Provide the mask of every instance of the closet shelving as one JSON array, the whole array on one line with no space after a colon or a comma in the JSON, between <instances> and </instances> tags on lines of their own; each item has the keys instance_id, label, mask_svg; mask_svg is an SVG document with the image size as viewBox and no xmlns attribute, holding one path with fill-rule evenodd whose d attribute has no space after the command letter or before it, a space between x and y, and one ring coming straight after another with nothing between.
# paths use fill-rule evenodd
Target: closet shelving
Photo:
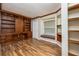
<instances>
[{"instance_id":1,"label":"closet shelving","mask_svg":"<svg viewBox=\"0 0 79 59\"><path fill-rule=\"evenodd\" d=\"M72 6L69 6L68 11L69 11L69 15L71 15L72 17L69 16L69 19L68 19L68 26L69 26L69 29L68 32L69 32L69 54L72 54L72 55L77 56L79 55L79 16L78 15L79 15L78 13L78 11L75 11L75 10L79 10L79 4L73 4ZM72 11L72 13L70 13ZM77 15L77 17L76 16ZM74 12L75 11L75 12ZM75 12L76 12L76 13ZM73 15L72 15L73 14Z\"/></svg>"}]
</instances>

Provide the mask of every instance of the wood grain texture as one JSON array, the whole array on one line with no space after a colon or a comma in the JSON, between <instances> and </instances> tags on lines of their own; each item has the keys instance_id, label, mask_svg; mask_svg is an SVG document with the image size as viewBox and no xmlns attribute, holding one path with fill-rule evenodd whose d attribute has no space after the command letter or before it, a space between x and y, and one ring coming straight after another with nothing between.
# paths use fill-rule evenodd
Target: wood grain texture
<instances>
[{"instance_id":1,"label":"wood grain texture","mask_svg":"<svg viewBox=\"0 0 79 59\"><path fill-rule=\"evenodd\" d=\"M75 9L79 9L79 4L75 4L77 5L74 5L68 8L68 11L75 10Z\"/></svg>"},{"instance_id":2,"label":"wood grain texture","mask_svg":"<svg viewBox=\"0 0 79 59\"><path fill-rule=\"evenodd\" d=\"M0 55L3 56L55 56L53 55L57 56L61 55L61 48L55 44L50 43L45 41L34 39L29 39L27 40L22 40L13 42L3 43L5 44L0 44Z\"/></svg>"},{"instance_id":3,"label":"wood grain texture","mask_svg":"<svg viewBox=\"0 0 79 59\"><path fill-rule=\"evenodd\" d=\"M69 56L77 56L71 53L68 53Z\"/></svg>"},{"instance_id":4,"label":"wood grain texture","mask_svg":"<svg viewBox=\"0 0 79 59\"><path fill-rule=\"evenodd\" d=\"M23 32L23 21L22 17L16 17L15 25L16 33Z\"/></svg>"}]
</instances>

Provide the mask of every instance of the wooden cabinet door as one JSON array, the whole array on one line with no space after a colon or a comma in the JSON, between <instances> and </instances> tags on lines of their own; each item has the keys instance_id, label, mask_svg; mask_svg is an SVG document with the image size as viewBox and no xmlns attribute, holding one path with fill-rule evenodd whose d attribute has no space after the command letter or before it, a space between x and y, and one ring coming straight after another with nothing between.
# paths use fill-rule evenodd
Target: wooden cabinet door
<instances>
[{"instance_id":1,"label":"wooden cabinet door","mask_svg":"<svg viewBox=\"0 0 79 59\"><path fill-rule=\"evenodd\" d=\"M61 35L57 34L57 41L61 42Z\"/></svg>"},{"instance_id":2,"label":"wooden cabinet door","mask_svg":"<svg viewBox=\"0 0 79 59\"><path fill-rule=\"evenodd\" d=\"M23 32L23 19L21 17L17 17L15 23L16 32L18 33L19 32Z\"/></svg>"}]
</instances>

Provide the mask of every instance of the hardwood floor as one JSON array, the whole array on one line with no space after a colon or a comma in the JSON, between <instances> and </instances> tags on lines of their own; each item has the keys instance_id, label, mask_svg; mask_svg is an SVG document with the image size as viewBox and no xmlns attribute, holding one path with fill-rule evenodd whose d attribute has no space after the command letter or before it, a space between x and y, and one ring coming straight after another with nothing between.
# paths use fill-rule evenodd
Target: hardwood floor
<instances>
[{"instance_id":1,"label":"hardwood floor","mask_svg":"<svg viewBox=\"0 0 79 59\"><path fill-rule=\"evenodd\" d=\"M9 42L4 44L0 44L0 55L3 56L55 56L53 55L60 56L61 54L61 48L55 44L50 43L45 41L33 39L26 39L28 40L24 40L13 42Z\"/></svg>"}]
</instances>

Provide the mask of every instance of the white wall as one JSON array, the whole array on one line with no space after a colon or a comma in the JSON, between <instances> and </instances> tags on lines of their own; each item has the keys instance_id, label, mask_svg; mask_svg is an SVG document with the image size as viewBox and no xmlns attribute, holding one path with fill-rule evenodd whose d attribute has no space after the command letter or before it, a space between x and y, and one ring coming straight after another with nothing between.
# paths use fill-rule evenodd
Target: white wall
<instances>
[{"instance_id":1,"label":"white wall","mask_svg":"<svg viewBox=\"0 0 79 59\"><path fill-rule=\"evenodd\" d=\"M33 33L33 38L37 38L37 40L40 36L40 35L44 33L43 27L44 29L43 25L43 21L39 18L37 19L33 19L32 22L32 33L33 31L32 35Z\"/></svg>"},{"instance_id":2,"label":"white wall","mask_svg":"<svg viewBox=\"0 0 79 59\"><path fill-rule=\"evenodd\" d=\"M38 20L34 19L36 20L32 20L32 33L33 31L32 35L33 33L33 38L38 38Z\"/></svg>"}]
</instances>

